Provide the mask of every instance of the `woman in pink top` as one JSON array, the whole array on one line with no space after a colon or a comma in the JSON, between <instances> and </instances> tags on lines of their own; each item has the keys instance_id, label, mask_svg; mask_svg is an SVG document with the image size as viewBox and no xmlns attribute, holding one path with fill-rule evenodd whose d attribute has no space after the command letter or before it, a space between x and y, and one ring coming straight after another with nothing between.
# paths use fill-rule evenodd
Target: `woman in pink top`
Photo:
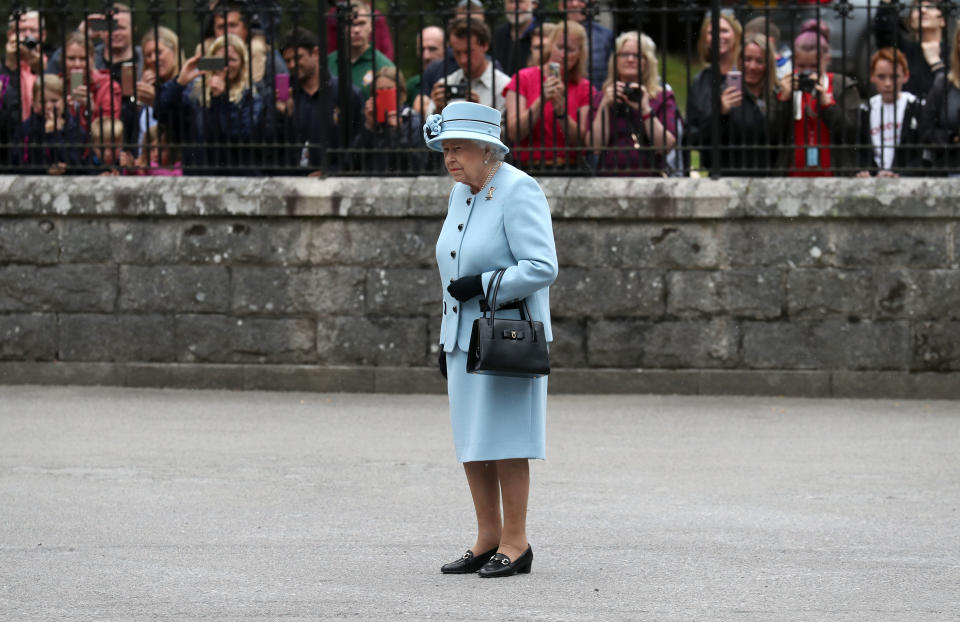
<instances>
[{"instance_id":1,"label":"woman in pink top","mask_svg":"<svg viewBox=\"0 0 960 622\"><path fill-rule=\"evenodd\" d=\"M594 90L585 76L588 56L586 31L575 20L559 23L545 44L545 59L542 65L520 70L503 90L506 101L506 136L513 145L516 161L522 164L534 163L541 166L572 166L583 152L564 148L582 145L584 132L589 129L590 105Z\"/></svg>"}]
</instances>

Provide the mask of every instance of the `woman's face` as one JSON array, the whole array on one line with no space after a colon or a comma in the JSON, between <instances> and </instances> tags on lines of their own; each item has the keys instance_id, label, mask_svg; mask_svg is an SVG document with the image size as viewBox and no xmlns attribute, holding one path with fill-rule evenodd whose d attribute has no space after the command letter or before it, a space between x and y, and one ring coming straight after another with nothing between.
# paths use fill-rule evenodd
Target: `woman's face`
<instances>
[{"instance_id":1,"label":"woman's face","mask_svg":"<svg viewBox=\"0 0 960 622\"><path fill-rule=\"evenodd\" d=\"M241 72L243 69L241 54L231 46L228 46L228 57L227 72L228 82L232 84L241 79Z\"/></svg>"},{"instance_id":2,"label":"woman's face","mask_svg":"<svg viewBox=\"0 0 960 622\"><path fill-rule=\"evenodd\" d=\"M720 22L719 53L721 57L725 56L733 50L735 39L735 34L733 29L727 20L721 17ZM708 50L712 48L712 23L708 23L705 34L706 42Z\"/></svg>"},{"instance_id":3,"label":"woman's face","mask_svg":"<svg viewBox=\"0 0 960 622\"><path fill-rule=\"evenodd\" d=\"M471 141L462 139L444 140L442 146L445 166L453 179L458 182L479 184L482 180L483 173L486 167L483 163L484 149Z\"/></svg>"},{"instance_id":4,"label":"woman's face","mask_svg":"<svg viewBox=\"0 0 960 622\"><path fill-rule=\"evenodd\" d=\"M909 25L912 31L929 30L938 30L944 28L944 21L942 13L938 6L933 2L919 2L910 7L909 20Z\"/></svg>"},{"instance_id":5,"label":"woman's face","mask_svg":"<svg viewBox=\"0 0 960 622\"><path fill-rule=\"evenodd\" d=\"M76 43L67 44L64 54L65 75L69 75L71 71L85 70L86 66L86 51L83 45ZM93 68L91 63L91 69Z\"/></svg>"},{"instance_id":6,"label":"woman's face","mask_svg":"<svg viewBox=\"0 0 960 622\"><path fill-rule=\"evenodd\" d=\"M158 46L155 41L148 41L143 47L145 68L154 71L159 67L158 74L160 81L164 82L172 78L176 70L175 57L173 50L161 41ZM159 48L159 54L156 53Z\"/></svg>"},{"instance_id":7,"label":"woman's face","mask_svg":"<svg viewBox=\"0 0 960 622\"><path fill-rule=\"evenodd\" d=\"M638 41L631 39L625 41L616 55L616 60L617 74L619 79L625 82L634 82L638 81L641 74L643 61L639 51Z\"/></svg>"},{"instance_id":8,"label":"woman's face","mask_svg":"<svg viewBox=\"0 0 960 622\"><path fill-rule=\"evenodd\" d=\"M563 32L556 37L550 52L549 62L557 62L569 72L575 71L580 59L582 43L574 36L568 35L565 42Z\"/></svg>"},{"instance_id":9,"label":"woman's face","mask_svg":"<svg viewBox=\"0 0 960 622\"><path fill-rule=\"evenodd\" d=\"M752 87L756 87L763 84L767 74L767 69L766 56L763 48L755 43L749 43L744 50L744 80L747 85Z\"/></svg>"},{"instance_id":10,"label":"woman's face","mask_svg":"<svg viewBox=\"0 0 960 622\"><path fill-rule=\"evenodd\" d=\"M797 50L794 56L794 67L796 72L815 72L821 75L825 74L830 62L830 58L828 54L820 54L820 66L817 65L818 55L817 50L813 50L806 52Z\"/></svg>"}]
</instances>

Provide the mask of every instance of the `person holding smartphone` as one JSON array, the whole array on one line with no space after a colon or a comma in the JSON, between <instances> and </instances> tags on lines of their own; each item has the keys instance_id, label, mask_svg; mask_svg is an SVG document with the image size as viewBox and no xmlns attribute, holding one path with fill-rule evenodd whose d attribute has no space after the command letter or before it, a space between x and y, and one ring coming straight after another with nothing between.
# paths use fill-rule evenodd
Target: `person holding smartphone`
<instances>
[{"instance_id":1,"label":"person holding smartphone","mask_svg":"<svg viewBox=\"0 0 960 622\"><path fill-rule=\"evenodd\" d=\"M122 107L121 85L111 79L109 72L95 69L93 65L93 41L79 32L72 32L66 36L64 48L64 79L68 88L67 103L71 112L78 120L84 130L89 130L91 120L103 116L120 119Z\"/></svg>"},{"instance_id":2,"label":"person holding smartphone","mask_svg":"<svg viewBox=\"0 0 960 622\"><path fill-rule=\"evenodd\" d=\"M714 121L713 114L715 102L713 95L713 80L719 74L721 89L721 107L725 98L727 107L739 102L740 95L737 89L725 88L727 75L732 71L740 72L742 26L731 10L721 10L719 18L719 31L717 35L718 58L713 58L713 45L714 37L712 19L714 14L708 13L701 24L698 46L699 59L705 66L694 78L690 86L687 99L686 143L700 149L700 160L702 168L711 169L718 163L713 162L713 133Z\"/></svg>"},{"instance_id":3,"label":"person holding smartphone","mask_svg":"<svg viewBox=\"0 0 960 622\"><path fill-rule=\"evenodd\" d=\"M544 45L549 52L541 66L521 69L504 89L506 100L506 136L515 146L515 160L521 164L571 168L577 167L583 152L571 148L582 144L583 131L590 123L590 104L595 92L586 75L588 52L586 31L577 21L569 20L558 25Z\"/></svg>"},{"instance_id":4,"label":"person holding smartphone","mask_svg":"<svg viewBox=\"0 0 960 622\"><path fill-rule=\"evenodd\" d=\"M780 144L786 132L784 125L790 118L790 103L778 100L776 94L781 88L776 76L777 72L775 49L769 38L761 33L745 34L741 64L744 71L730 70L727 74L720 101L720 143L719 160L716 164L722 176L764 176L772 174L776 161L777 152L770 148Z\"/></svg>"},{"instance_id":5,"label":"person holding smartphone","mask_svg":"<svg viewBox=\"0 0 960 622\"><path fill-rule=\"evenodd\" d=\"M403 74L394 67L383 67L376 74L374 94L366 100L364 107L364 125L351 146L357 150L355 166L367 173L396 173L410 171L420 171L426 168L427 161L422 129L423 121L419 114L406 105L406 89Z\"/></svg>"},{"instance_id":6,"label":"person holding smartphone","mask_svg":"<svg viewBox=\"0 0 960 622\"><path fill-rule=\"evenodd\" d=\"M208 56L194 56L185 62L177 78L161 86L156 105L158 118L173 117L182 120L174 143L199 143L203 146L184 148L182 166L185 175L260 175L265 168L280 166L280 149L264 149L261 144L283 142L289 132L289 116L277 113L272 90L249 84L249 56L245 43L236 35L228 34L215 40L208 50Z\"/></svg>"}]
</instances>

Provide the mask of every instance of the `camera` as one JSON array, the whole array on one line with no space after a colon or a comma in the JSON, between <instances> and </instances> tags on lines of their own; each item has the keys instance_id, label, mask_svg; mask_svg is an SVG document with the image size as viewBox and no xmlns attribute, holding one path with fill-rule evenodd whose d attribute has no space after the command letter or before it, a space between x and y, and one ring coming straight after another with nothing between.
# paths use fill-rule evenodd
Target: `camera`
<instances>
[{"instance_id":1,"label":"camera","mask_svg":"<svg viewBox=\"0 0 960 622\"><path fill-rule=\"evenodd\" d=\"M20 42L22 46L29 50L35 50L39 46L39 42L37 38L32 36L25 36Z\"/></svg>"},{"instance_id":2,"label":"camera","mask_svg":"<svg viewBox=\"0 0 960 622\"><path fill-rule=\"evenodd\" d=\"M642 98L642 91L640 87L625 86L622 90L623 96L627 99L634 102L640 102Z\"/></svg>"},{"instance_id":3,"label":"camera","mask_svg":"<svg viewBox=\"0 0 960 622\"><path fill-rule=\"evenodd\" d=\"M812 94L816 89L817 84L816 80L811 77L813 72L805 71L798 74L797 89L808 94Z\"/></svg>"},{"instance_id":4,"label":"camera","mask_svg":"<svg viewBox=\"0 0 960 622\"><path fill-rule=\"evenodd\" d=\"M445 88L445 99L448 101L459 99L465 99L467 95L467 86L464 82L460 84L447 84Z\"/></svg>"}]
</instances>

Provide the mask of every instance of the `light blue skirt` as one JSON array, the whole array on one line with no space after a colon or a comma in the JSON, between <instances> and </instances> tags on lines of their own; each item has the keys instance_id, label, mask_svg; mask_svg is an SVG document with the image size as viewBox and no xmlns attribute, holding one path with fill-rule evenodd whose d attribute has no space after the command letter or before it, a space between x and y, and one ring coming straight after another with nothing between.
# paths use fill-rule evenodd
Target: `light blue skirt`
<instances>
[{"instance_id":1,"label":"light blue skirt","mask_svg":"<svg viewBox=\"0 0 960 622\"><path fill-rule=\"evenodd\" d=\"M472 374L465 371L467 354L458 348L446 354L450 414L457 459L461 462L498 460L512 458L545 459L545 431L547 388L547 376L534 379Z\"/></svg>"}]
</instances>

